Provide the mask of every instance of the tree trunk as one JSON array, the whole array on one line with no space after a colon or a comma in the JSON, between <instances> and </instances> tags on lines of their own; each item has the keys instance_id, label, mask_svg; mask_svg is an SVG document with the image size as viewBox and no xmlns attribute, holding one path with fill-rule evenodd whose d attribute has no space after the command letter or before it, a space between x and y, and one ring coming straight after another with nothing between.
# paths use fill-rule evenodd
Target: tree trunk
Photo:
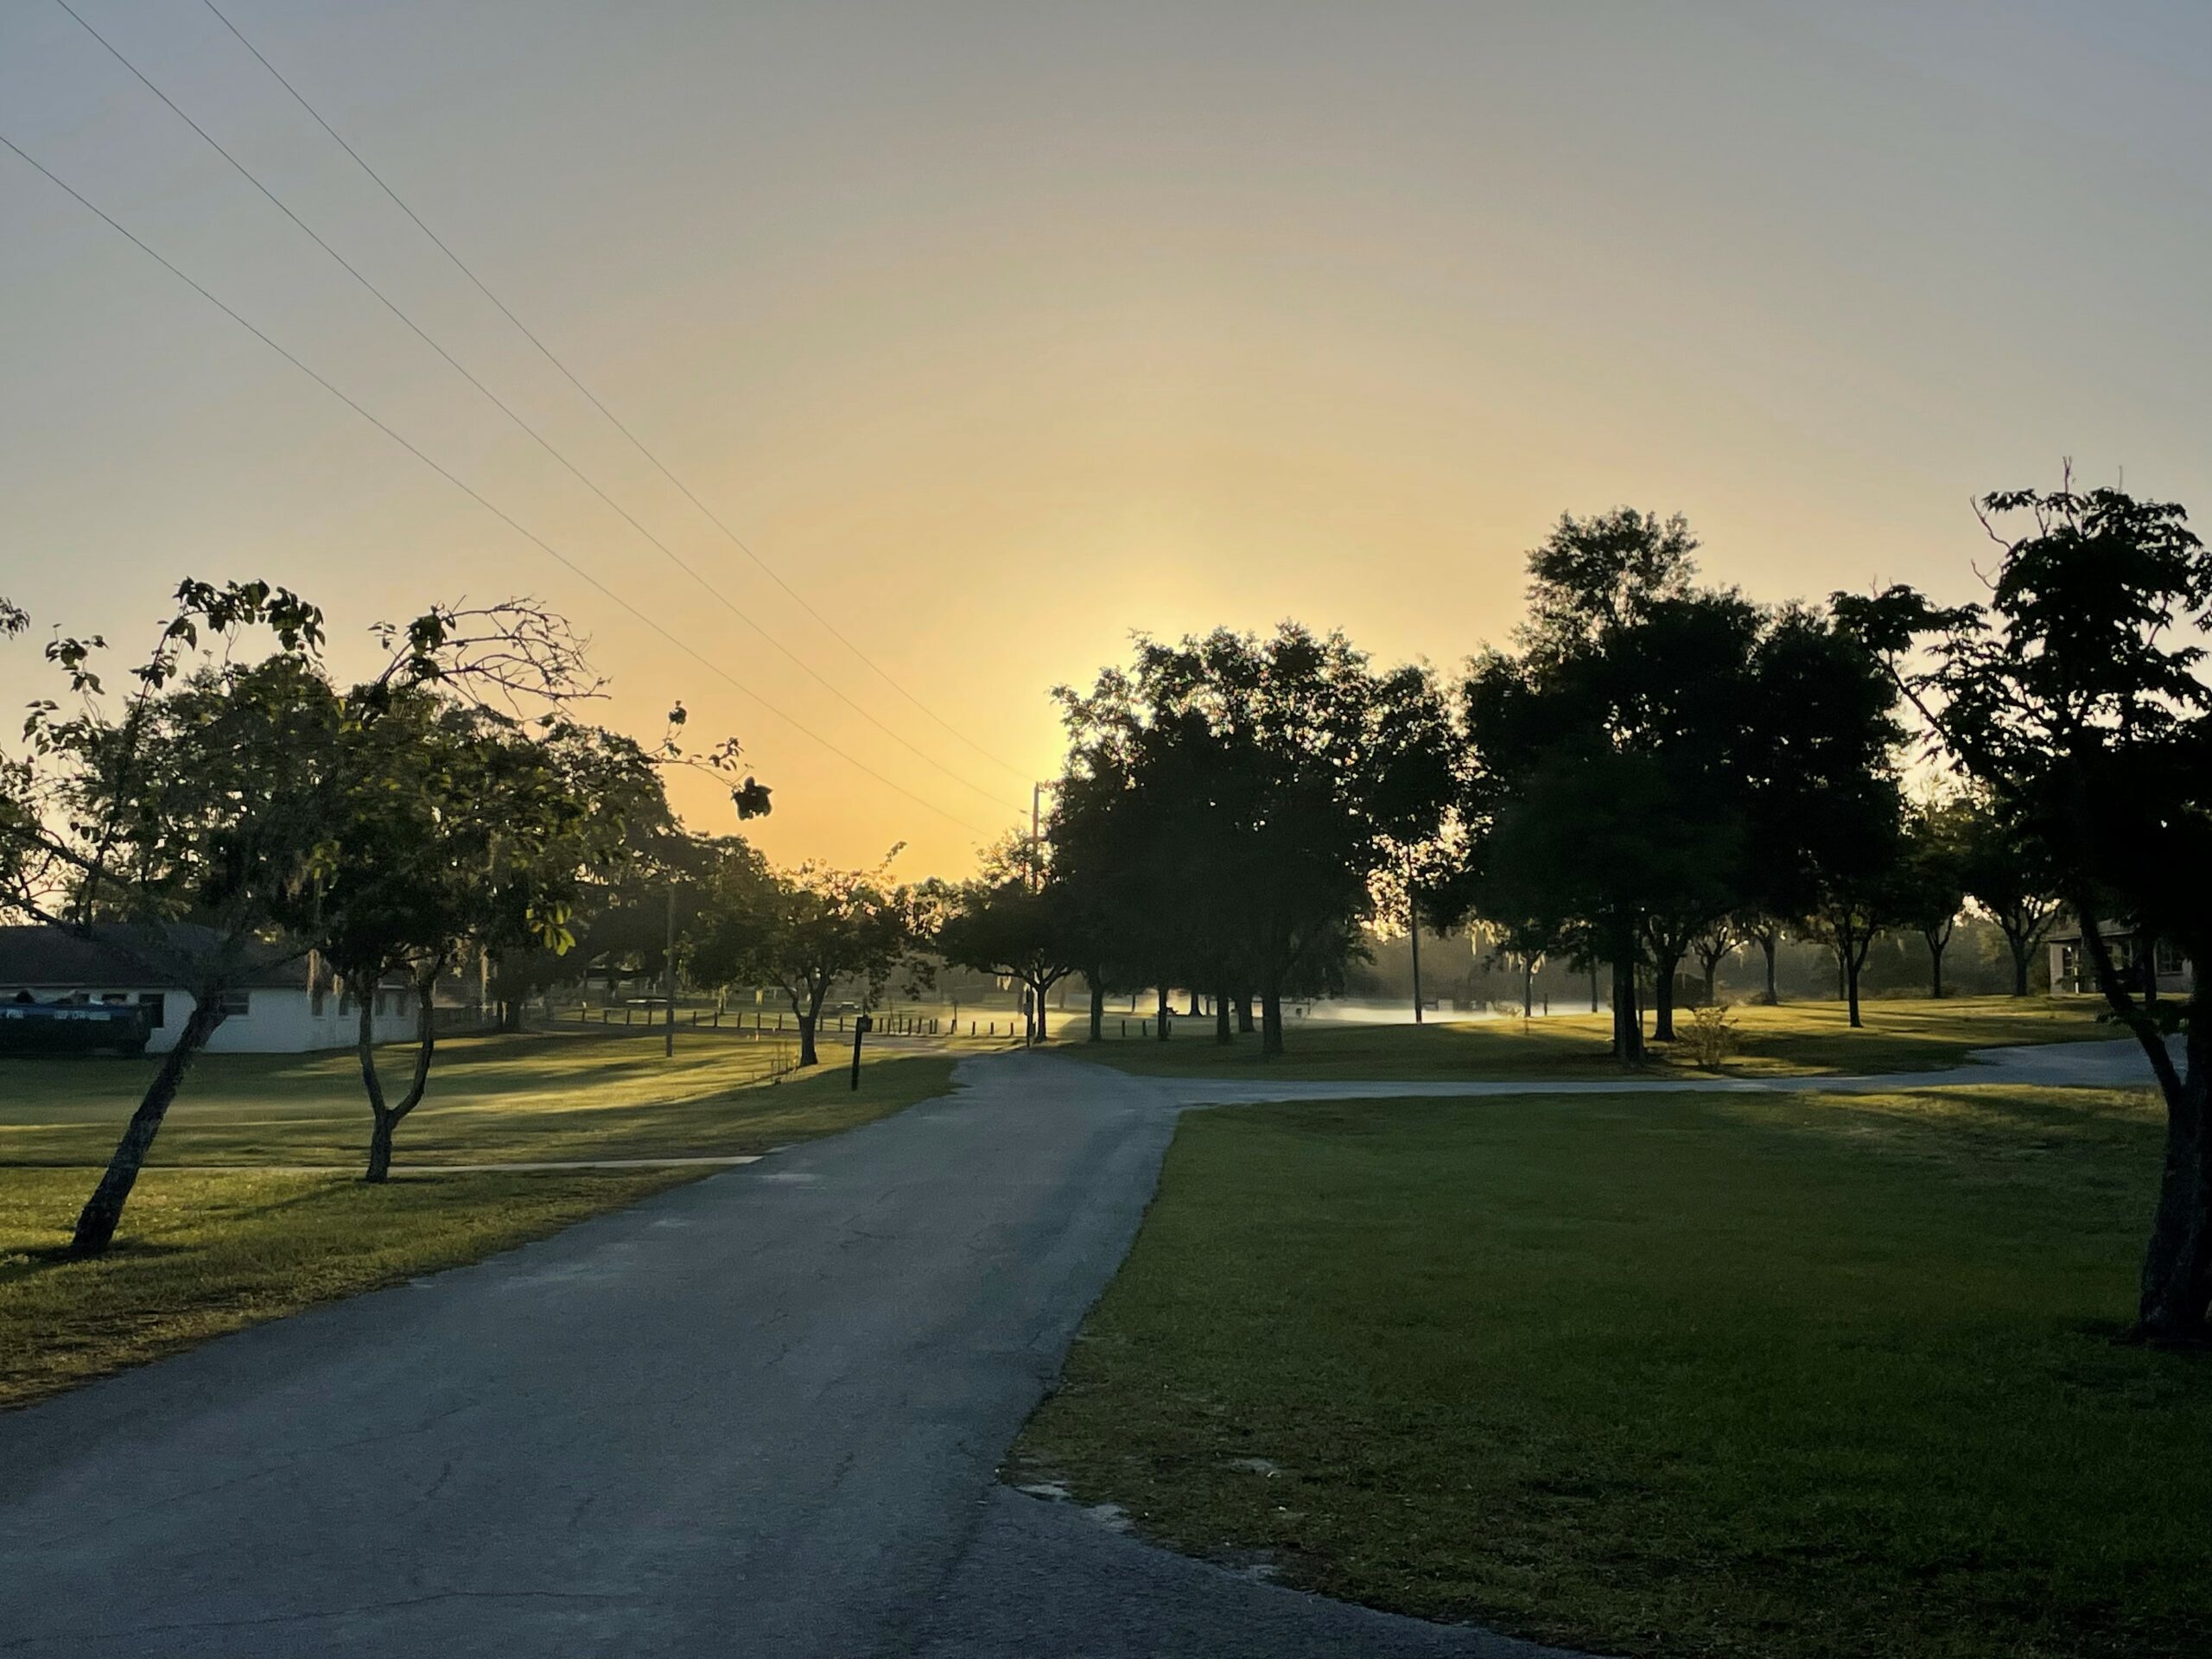
<instances>
[{"instance_id":1,"label":"tree trunk","mask_svg":"<svg viewBox=\"0 0 2212 1659\"><path fill-rule=\"evenodd\" d=\"M1164 985L1157 988L1155 1039L1163 1042L1169 1040L1172 1011L1168 988Z\"/></svg>"},{"instance_id":2,"label":"tree trunk","mask_svg":"<svg viewBox=\"0 0 2212 1659\"><path fill-rule=\"evenodd\" d=\"M2009 927L2005 931L2014 967L2014 982L2012 995L2016 997L2027 997L2030 988L2030 955L2024 933L2017 933Z\"/></svg>"},{"instance_id":3,"label":"tree trunk","mask_svg":"<svg viewBox=\"0 0 2212 1659\"><path fill-rule=\"evenodd\" d=\"M802 1010L797 1013L799 1042L799 1052L797 1065L799 1068L812 1067L819 1063L816 1040L817 1014Z\"/></svg>"},{"instance_id":4,"label":"tree trunk","mask_svg":"<svg viewBox=\"0 0 2212 1659\"><path fill-rule=\"evenodd\" d=\"M1202 1017L1203 1013L1199 990L1193 988L1189 991L1190 1006L1188 1011L1189 1017L1195 1019Z\"/></svg>"},{"instance_id":5,"label":"tree trunk","mask_svg":"<svg viewBox=\"0 0 2212 1659\"><path fill-rule=\"evenodd\" d=\"M1031 1041L1033 1045L1041 1045L1048 1039L1046 998L1049 986L1040 982L1033 985L1031 1000L1033 1014L1031 1031Z\"/></svg>"},{"instance_id":6,"label":"tree trunk","mask_svg":"<svg viewBox=\"0 0 2212 1659\"><path fill-rule=\"evenodd\" d=\"M1717 960L1701 960L1702 980L1701 995L1703 1006L1712 1006L1717 1002Z\"/></svg>"},{"instance_id":7,"label":"tree trunk","mask_svg":"<svg viewBox=\"0 0 2212 1659\"><path fill-rule=\"evenodd\" d=\"M1280 984L1271 972L1262 982L1261 996L1261 1022L1262 1052L1263 1056L1279 1056L1284 1052L1284 1031Z\"/></svg>"},{"instance_id":8,"label":"tree trunk","mask_svg":"<svg viewBox=\"0 0 2212 1659\"><path fill-rule=\"evenodd\" d=\"M414 988L417 1013L416 1050L408 1090L397 1105L388 1106L375 1060L372 1003L363 1002L357 1030L357 1049L365 1086L372 1114L372 1132L365 1182L380 1183L387 1179L392 1155L393 1131L425 1096L435 1041L433 1002L435 973L434 969L418 978Z\"/></svg>"},{"instance_id":9,"label":"tree trunk","mask_svg":"<svg viewBox=\"0 0 2212 1659\"><path fill-rule=\"evenodd\" d=\"M1865 953L1864 948L1854 949L1847 944L1840 952L1845 977L1845 991L1847 1006L1847 1024L1853 1029L1863 1028L1859 997L1859 973Z\"/></svg>"},{"instance_id":10,"label":"tree trunk","mask_svg":"<svg viewBox=\"0 0 2212 1659\"><path fill-rule=\"evenodd\" d=\"M1589 965L1591 1013L1594 1014L1600 1011L1599 978L1598 963L1593 956Z\"/></svg>"},{"instance_id":11,"label":"tree trunk","mask_svg":"<svg viewBox=\"0 0 2212 1659\"><path fill-rule=\"evenodd\" d=\"M1256 1023L1253 1005L1253 994L1249 989L1238 992L1236 999L1236 1028L1239 1035L1250 1035L1255 1033Z\"/></svg>"},{"instance_id":12,"label":"tree trunk","mask_svg":"<svg viewBox=\"0 0 2212 1659\"><path fill-rule=\"evenodd\" d=\"M1764 955L1766 990L1770 1006L1780 1006L1777 969L1778 935L1770 931L1760 941Z\"/></svg>"},{"instance_id":13,"label":"tree trunk","mask_svg":"<svg viewBox=\"0 0 2212 1659\"><path fill-rule=\"evenodd\" d=\"M1632 944L1624 941L1617 947L1611 965L1612 996L1613 1053L1625 1066L1640 1068L1644 1065L1645 1055L1637 995Z\"/></svg>"},{"instance_id":14,"label":"tree trunk","mask_svg":"<svg viewBox=\"0 0 2212 1659\"><path fill-rule=\"evenodd\" d=\"M1231 998L1226 988L1217 991L1215 996L1215 1043L1218 1046L1234 1046L1234 1037L1232 1030Z\"/></svg>"},{"instance_id":15,"label":"tree trunk","mask_svg":"<svg viewBox=\"0 0 2212 1659\"><path fill-rule=\"evenodd\" d=\"M1936 931L1929 930L1923 935L1931 954L1931 997L1940 1000L1945 996L1942 967L1943 958L1948 944L1948 935L1940 936Z\"/></svg>"},{"instance_id":16,"label":"tree trunk","mask_svg":"<svg viewBox=\"0 0 2212 1659\"><path fill-rule=\"evenodd\" d=\"M79 1214L70 1253L79 1257L100 1255L108 1249L141 1167L192 1061L223 1020L219 988L195 1000L194 1007L126 1127L101 1179Z\"/></svg>"},{"instance_id":17,"label":"tree trunk","mask_svg":"<svg viewBox=\"0 0 2212 1659\"><path fill-rule=\"evenodd\" d=\"M359 1001L357 1019L357 1058L372 1117L372 1137L365 1181L373 1184L385 1181L391 1163L395 1116L388 1109L374 1055L373 1030L373 1007L376 992L372 989ZM373 985L378 976L371 976L365 982Z\"/></svg>"},{"instance_id":18,"label":"tree trunk","mask_svg":"<svg viewBox=\"0 0 2212 1659\"><path fill-rule=\"evenodd\" d=\"M2158 1341L2201 1342L2212 1336L2207 1306L2212 1304L2212 997L2199 992L2186 1039L2184 1073L2167 1101L2167 1130L2157 1202L2141 1278L2138 1319L2142 1335Z\"/></svg>"},{"instance_id":19,"label":"tree trunk","mask_svg":"<svg viewBox=\"0 0 2212 1659\"><path fill-rule=\"evenodd\" d=\"M1660 955L1654 963L1654 1025L1651 1040L1670 1042L1675 1040L1674 1020L1675 982L1681 957L1679 951L1670 956Z\"/></svg>"},{"instance_id":20,"label":"tree trunk","mask_svg":"<svg viewBox=\"0 0 2212 1659\"><path fill-rule=\"evenodd\" d=\"M1090 979L1089 983L1089 1030L1087 1040L1092 1044L1103 1041L1103 1024L1104 1014L1105 992L1096 979Z\"/></svg>"},{"instance_id":21,"label":"tree trunk","mask_svg":"<svg viewBox=\"0 0 2212 1659\"><path fill-rule=\"evenodd\" d=\"M1534 1002L1533 984L1533 959L1523 957L1523 1020L1532 1017Z\"/></svg>"},{"instance_id":22,"label":"tree trunk","mask_svg":"<svg viewBox=\"0 0 2212 1659\"><path fill-rule=\"evenodd\" d=\"M2084 950L2107 1002L2139 1041L2152 1069L2166 1108L2167 1125L2158 1195L2139 1284L2137 1337L2152 1342L2200 1343L2212 1334L2212 988L2200 976L2190 997L2183 1070L2177 1071L2162 1032L2131 999L2090 906L2076 904Z\"/></svg>"}]
</instances>

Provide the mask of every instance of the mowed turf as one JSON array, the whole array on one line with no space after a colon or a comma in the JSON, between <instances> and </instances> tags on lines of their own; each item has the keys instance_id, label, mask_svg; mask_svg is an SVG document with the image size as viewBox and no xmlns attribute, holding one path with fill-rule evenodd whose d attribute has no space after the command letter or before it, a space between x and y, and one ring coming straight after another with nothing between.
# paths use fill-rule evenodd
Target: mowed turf
<instances>
[{"instance_id":1,"label":"mowed turf","mask_svg":"<svg viewBox=\"0 0 2212 1659\"><path fill-rule=\"evenodd\" d=\"M208 1167L234 1163L358 1165L365 1145L367 1116L349 1056L212 1056L195 1068L134 1192L114 1249L95 1261L67 1259L71 1228L143 1084L148 1065L106 1059L0 1065L0 1408L24 1405L63 1389L302 1307L479 1259L711 1170L707 1168L461 1173L436 1164L735 1155L854 1127L946 1090L954 1056L876 1058L863 1066L857 1092L836 1065L797 1082L759 1083L763 1053L729 1039L680 1040L675 1065L662 1059L658 1042L594 1035L537 1034L463 1040L443 1046L429 1101L402 1125L394 1179L370 1187L351 1173Z\"/></svg>"},{"instance_id":2,"label":"mowed turf","mask_svg":"<svg viewBox=\"0 0 2212 1659\"><path fill-rule=\"evenodd\" d=\"M1108 1041L1088 1046L1084 1023L1071 1020L1055 1027L1056 1041L1083 1055L1143 1075L1234 1076L1242 1071L1312 1080L1592 1079L1619 1077L1622 1070L1610 1055L1610 1013L1456 1020L1433 1014L1422 1027L1288 1020L1284 1055L1264 1058L1255 1034L1219 1046L1211 1019L1178 1018L1170 1041L1117 1037L1121 1015L1107 1020ZM2059 1041L2115 1039L2126 1032L2096 1019L2104 1006L2099 998L1985 998L1869 1000L1863 1004L1863 1028L1851 1028L1840 1001L1731 1007L1738 1052L1712 1072L1697 1069L1687 1040L1652 1046L1648 1072L1655 1076L1777 1076L1914 1071L1959 1065L1975 1048ZM1691 1015L1677 1013L1677 1034L1687 1038Z\"/></svg>"},{"instance_id":3,"label":"mowed turf","mask_svg":"<svg viewBox=\"0 0 2212 1659\"><path fill-rule=\"evenodd\" d=\"M795 1043L679 1029L675 1058L664 1059L658 1034L575 1027L523 1034L452 1039L439 1044L427 1097L397 1129L395 1166L744 1154L869 1120L885 1109L878 1088L884 1050L868 1052L859 1092L843 1089L845 1052L825 1046L820 1079L836 1074L836 1086L812 1080L761 1085L773 1070L795 1059ZM365 1163L371 1122L356 1060L351 1050L302 1055L209 1055L197 1061L155 1142L153 1165L352 1165ZM152 1072L154 1062L77 1056L54 1060L0 1059L0 1165L105 1163ZM397 1046L379 1051L386 1091L396 1096L405 1085L411 1050ZM903 1097L905 1083L881 1084Z\"/></svg>"},{"instance_id":4,"label":"mowed turf","mask_svg":"<svg viewBox=\"0 0 2212 1659\"><path fill-rule=\"evenodd\" d=\"M2142 1093L1974 1089L1879 1097L1659 1096L1258 1106L1186 1116L1135 1249L1071 1351L1062 1386L1024 1432L1012 1472L1125 1506L1143 1532L1194 1553L1271 1567L1294 1584L1419 1615L1466 1620L1606 1655L1979 1659L2212 1653L2212 1356L2120 1345L2159 1154L2158 1113Z\"/></svg>"}]
</instances>

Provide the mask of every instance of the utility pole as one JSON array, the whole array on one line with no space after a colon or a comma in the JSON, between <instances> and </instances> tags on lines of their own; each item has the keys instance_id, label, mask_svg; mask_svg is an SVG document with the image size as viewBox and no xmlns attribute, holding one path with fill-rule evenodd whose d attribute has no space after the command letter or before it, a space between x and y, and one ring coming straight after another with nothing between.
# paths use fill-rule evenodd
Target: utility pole
<instances>
[{"instance_id":1,"label":"utility pole","mask_svg":"<svg viewBox=\"0 0 2212 1659\"><path fill-rule=\"evenodd\" d=\"M1421 977L1417 895L1415 887L1411 851L1406 855L1405 864L1408 900L1408 915L1414 994L1414 1019L1416 1025L1424 1024L1423 1001Z\"/></svg>"},{"instance_id":2,"label":"utility pole","mask_svg":"<svg viewBox=\"0 0 2212 1659\"><path fill-rule=\"evenodd\" d=\"M672 1058L674 1044L677 978L676 957L676 883L672 875L668 887L664 963L664 994L666 1004L666 1024L664 1031L664 1058Z\"/></svg>"},{"instance_id":3,"label":"utility pole","mask_svg":"<svg viewBox=\"0 0 2212 1659\"><path fill-rule=\"evenodd\" d=\"M1039 781L1033 784L1031 838L1026 861L1032 891L1039 890L1042 885L1041 853L1041 797L1045 790L1059 787L1056 782Z\"/></svg>"}]
</instances>

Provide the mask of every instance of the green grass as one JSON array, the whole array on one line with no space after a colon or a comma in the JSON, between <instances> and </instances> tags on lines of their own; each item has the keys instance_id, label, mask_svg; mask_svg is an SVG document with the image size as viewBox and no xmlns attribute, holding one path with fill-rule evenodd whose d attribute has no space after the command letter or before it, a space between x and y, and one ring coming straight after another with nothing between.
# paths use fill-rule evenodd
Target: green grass
<instances>
[{"instance_id":1,"label":"green grass","mask_svg":"<svg viewBox=\"0 0 2212 1659\"><path fill-rule=\"evenodd\" d=\"M705 1173L700 1169L408 1175L377 1188L345 1176L153 1169L135 1189L119 1244L108 1256L81 1262L58 1254L90 1186L85 1171L59 1168L0 1169L0 1408L22 1406L66 1389L308 1306L476 1260Z\"/></svg>"},{"instance_id":2,"label":"green grass","mask_svg":"<svg viewBox=\"0 0 2212 1659\"><path fill-rule=\"evenodd\" d=\"M859 1092L847 1092L841 1054L825 1048L823 1071L810 1078L761 1086L779 1053L787 1063L794 1051L729 1035L679 1031L676 1058L664 1059L658 1036L574 1027L525 1034L451 1039L440 1044L428 1096L397 1129L396 1166L744 1154L866 1122L912 1099L909 1066L925 1067L934 1093L942 1088L950 1058L892 1058L879 1050L868 1054ZM365 1161L370 1117L351 1052L289 1056L213 1054L196 1062L155 1144L153 1165L353 1165ZM104 1163L147 1084L154 1062L81 1057L52 1060L0 1059L0 1166ZM379 1056L388 1090L404 1085L409 1052L392 1047Z\"/></svg>"},{"instance_id":3,"label":"green grass","mask_svg":"<svg viewBox=\"0 0 2212 1659\"><path fill-rule=\"evenodd\" d=\"M1255 1035L1224 1048L1215 1044L1211 1020L1179 1019L1170 1041L1114 1039L1120 1016L1109 1015L1107 1043L1087 1046L1080 1020L1056 1027L1056 1039L1083 1056L1146 1075L1235 1077L1240 1073L1319 1080L1605 1078L1621 1076L1609 1052L1611 1015L1581 1013L1528 1020L1497 1019L1397 1026L1289 1021L1284 1056L1270 1060L1261 1057ZM1719 1074L1750 1077L1911 1071L1956 1065L1976 1047L2069 1040L2108 1040L2126 1033L2095 1020L2102 1002L2092 998L2032 999L1986 998L1868 1000L1863 1006L1864 1027L1853 1030L1840 1002L1791 1003L1777 1007L1740 1006L1729 1010L1739 1047ZM1652 1049L1652 1075L1699 1076L1683 1042ZM1678 1015L1678 1030L1688 1033L1688 1014Z\"/></svg>"},{"instance_id":4,"label":"green grass","mask_svg":"<svg viewBox=\"0 0 2212 1659\"><path fill-rule=\"evenodd\" d=\"M738 1154L849 1128L945 1091L955 1056L879 1057L864 1065L857 1092L839 1066L780 1084L758 1083L766 1050L731 1039L679 1039L677 1063L663 1061L657 1039L569 1033L460 1040L442 1046L429 1101L401 1126L394 1180L373 1188L346 1174L207 1167L211 1165L359 1164L365 1154L368 1117L349 1056L209 1056L194 1069L135 1189L114 1250L97 1261L69 1261L63 1254L75 1217L145 1083L147 1064L94 1058L0 1064L0 1405L10 1408L244 1326L502 1250L707 1172L702 1168L472 1173L436 1169L436 1164Z\"/></svg>"},{"instance_id":5,"label":"green grass","mask_svg":"<svg viewBox=\"0 0 2212 1659\"><path fill-rule=\"evenodd\" d=\"M1011 1471L1124 1505L1144 1532L1194 1553L1272 1563L1292 1583L1422 1616L1470 1620L1599 1653L1803 1659L2200 1655L2212 1649L2212 1540L2202 1473L2212 1463L2212 1357L2120 1346L2159 1150L2157 1112L2141 1093L1978 1089L1876 1097L1657 1096L1252 1107L1186 1116L1135 1251L1072 1349L1063 1385L1024 1432Z\"/></svg>"}]
</instances>

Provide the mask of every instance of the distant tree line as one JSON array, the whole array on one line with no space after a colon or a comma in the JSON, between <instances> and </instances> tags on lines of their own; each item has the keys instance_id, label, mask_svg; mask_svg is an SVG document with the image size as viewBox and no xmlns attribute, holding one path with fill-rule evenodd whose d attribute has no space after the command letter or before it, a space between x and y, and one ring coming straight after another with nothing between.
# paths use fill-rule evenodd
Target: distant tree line
<instances>
[{"instance_id":1,"label":"distant tree line","mask_svg":"<svg viewBox=\"0 0 2212 1659\"><path fill-rule=\"evenodd\" d=\"M1719 963L1745 943L1760 948L1770 999L1781 942L1812 938L1831 951L1852 1026L1875 941L1899 932L1919 939L1935 995L1961 914L1969 907L2005 938L2017 995L2062 908L2081 925L2085 958L2115 1018L2139 1037L2167 1103L2168 1147L2139 1310L2140 1329L2158 1339L2202 1339L2212 1297L2212 1042L2205 1024L2212 929L2212 705L2201 637L2212 627L2212 566L2177 507L2070 487L1992 494L1983 505L1999 556L1987 605L1939 608L1910 589L1770 607L1698 581L1688 524L1629 510L1561 521L1529 558L1529 615L1507 647L1481 651L1447 697L1423 668L1377 669L1344 639L1285 624L1268 638L1227 633L1138 645L1133 663L1059 695L1071 743L1048 832L996 880L954 895L948 952L1042 987L1074 972L1090 986L1094 1041L1107 991L1196 988L1213 994L1217 1042L1232 1044L1257 1023L1262 1054L1281 1052L1283 999L1341 988L1377 917L1410 902L1431 925L1481 926L1500 958L1603 970L1610 981L1613 1052L1630 1067L1674 1034L1675 990L1688 963L1709 991ZM2172 941L2199 969L2188 998L2159 1000L2152 944ZM1916 798L1905 782L1916 756L1934 769ZM2126 957L2104 936L2117 923L2136 944ZM2164 1046L2171 1030L2188 1033L2180 1061Z\"/></svg>"},{"instance_id":2,"label":"distant tree line","mask_svg":"<svg viewBox=\"0 0 2212 1659\"><path fill-rule=\"evenodd\" d=\"M598 689L564 623L529 603L435 612L379 634L381 671L352 686L327 676L320 612L267 584L186 584L155 649L116 696L101 683L102 640L54 637L45 650L69 697L34 705L19 748L0 759L0 908L58 926L193 920L200 944L172 969L195 1003L79 1222L77 1248L104 1249L162 1116L257 943L315 953L359 986L406 976L422 1017L409 1076L387 1088L363 1013L359 1039L375 1180L430 1078L436 982L472 957L512 1021L528 996L584 973L680 968L695 986L772 988L795 1015L804 1065L841 986L873 1002L898 975L914 990L949 966L1020 987L1038 1039L1049 994L1079 978L1096 1041L1109 994L1154 995L1166 1036L1172 988L1211 998L1215 1041L1282 1052L1286 1001L1342 989L1389 918L1477 931L1530 995L1539 963L1609 981L1612 1052L1628 1067L1673 1037L1678 985L1713 994L1720 963L1756 946L1771 999L1783 941L1815 941L1830 953L1852 1025L1878 938L1916 938L1936 995L1962 912L2003 935L2017 995L2063 908L2114 1019L2139 1038L2166 1102L2167 1147L2139 1310L2147 1336L2201 1340L2212 1297L2212 1065L2203 967L2212 947L2212 706L2201 638L2212 626L2212 564L2177 507L2070 486L1985 499L1998 559L1986 605L1939 607L1909 588L1770 607L1699 581L1688 524L1630 510L1561 521L1529 557L1529 613L1505 647L1479 651L1447 690L1423 666L1379 667L1342 636L1299 627L1138 642L1130 662L1058 693L1069 747L1043 833L1001 844L970 881L896 883L888 869L772 868L741 837L690 835L668 809L662 777L674 765L727 773L739 818L766 810L767 791L738 772L735 743L687 748L681 708L650 748L582 719ZM2199 968L2187 998L2158 997L2152 944L2175 944ZM26 632L29 619L0 601L0 635Z\"/></svg>"}]
</instances>

